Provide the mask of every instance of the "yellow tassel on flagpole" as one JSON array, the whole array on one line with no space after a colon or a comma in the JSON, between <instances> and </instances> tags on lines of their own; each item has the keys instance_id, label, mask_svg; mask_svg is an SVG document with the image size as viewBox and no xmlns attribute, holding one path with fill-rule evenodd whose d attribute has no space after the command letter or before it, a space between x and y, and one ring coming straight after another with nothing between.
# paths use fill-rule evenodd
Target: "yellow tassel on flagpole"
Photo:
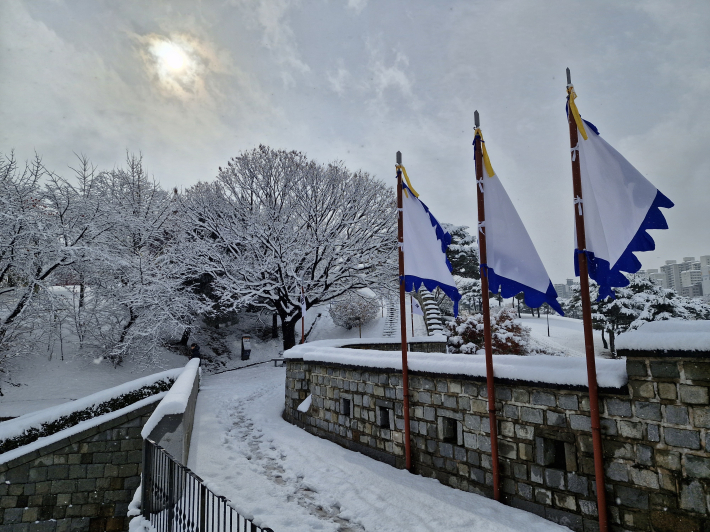
<instances>
[{"instance_id":1,"label":"yellow tassel on flagpole","mask_svg":"<svg viewBox=\"0 0 710 532\"><path fill-rule=\"evenodd\" d=\"M567 87L568 96L569 94L568 103L570 112L572 112L576 125L584 140L588 140L588 138L585 127L578 110L574 101L577 96L572 85Z\"/></svg>"},{"instance_id":2,"label":"yellow tassel on flagpole","mask_svg":"<svg viewBox=\"0 0 710 532\"><path fill-rule=\"evenodd\" d=\"M475 130L475 134L480 136L481 140L482 152L483 160L486 171L489 177L493 177L495 174L492 167L487 151L480 127Z\"/></svg>"},{"instance_id":3,"label":"yellow tassel on flagpole","mask_svg":"<svg viewBox=\"0 0 710 532\"><path fill-rule=\"evenodd\" d=\"M401 169L405 178L408 187L414 195L418 199L419 195L412 186L407 174L405 167L402 165L396 165L398 169ZM406 191L405 189L405 193L406 195Z\"/></svg>"}]
</instances>

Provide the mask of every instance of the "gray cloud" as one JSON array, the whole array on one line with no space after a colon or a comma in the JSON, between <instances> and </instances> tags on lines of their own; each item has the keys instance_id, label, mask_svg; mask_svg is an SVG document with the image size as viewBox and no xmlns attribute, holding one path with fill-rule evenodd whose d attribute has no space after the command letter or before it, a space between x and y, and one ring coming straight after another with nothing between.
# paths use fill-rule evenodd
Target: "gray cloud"
<instances>
[{"instance_id":1,"label":"gray cloud","mask_svg":"<svg viewBox=\"0 0 710 532\"><path fill-rule=\"evenodd\" d=\"M475 226L476 215L471 142L474 110L479 109L490 156L555 282L572 275L572 202L568 140L564 108L564 67L571 67L581 113L599 127L602 134L678 205L668 212L670 231L654 231L658 251L640 255L645 267L658 266L663 259L710 253L710 239L705 228L705 204L710 194L710 156L706 148L710 78L710 4L651 1L640 3L503 0L499 2L405 2L248 0L155 2L93 0L48 2L11 0L0 3L0 112L2 149L28 158L37 149L54 169L66 168L74 151L84 152L105 168L121 161L125 149L144 152L148 168L168 187L211 179L229 157L263 142L278 148L299 149L320 160L340 159L392 183L395 150L403 151L407 169L422 197L442 220ZM159 40L183 40L195 62L194 76L162 83L149 45Z\"/></svg>"}]
</instances>

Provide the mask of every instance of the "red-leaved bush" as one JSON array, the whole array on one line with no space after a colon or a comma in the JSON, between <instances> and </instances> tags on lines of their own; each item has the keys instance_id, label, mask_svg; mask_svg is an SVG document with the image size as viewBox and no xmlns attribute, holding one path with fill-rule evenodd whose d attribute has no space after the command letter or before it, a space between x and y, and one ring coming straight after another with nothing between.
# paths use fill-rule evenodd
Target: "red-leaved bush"
<instances>
[{"instance_id":1,"label":"red-leaved bush","mask_svg":"<svg viewBox=\"0 0 710 532\"><path fill-rule=\"evenodd\" d=\"M492 350L493 354L503 354L526 355L530 339L530 328L515 322L517 317L516 312L510 308L502 308L499 313L491 314L491 328ZM449 334L448 343L451 352L457 353L474 354L478 351L484 349L484 332L483 315L479 313L465 318L458 317L455 321L446 323Z\"/></svg>"}]
</instances>

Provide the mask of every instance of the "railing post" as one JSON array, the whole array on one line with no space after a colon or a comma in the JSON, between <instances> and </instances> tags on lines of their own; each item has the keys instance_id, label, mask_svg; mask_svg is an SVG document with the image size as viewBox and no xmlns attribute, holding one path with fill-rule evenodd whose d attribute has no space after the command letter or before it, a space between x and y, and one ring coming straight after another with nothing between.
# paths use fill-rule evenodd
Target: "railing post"
<instances>
[{"instance_id":1,"label":"railing post","mask_svg":"<svg viewBox=\"0 0 710 532\"><path fill-rule=\"evenodd\" d=\"M151 480L150 466L151 468L150 459L150 442L147 440L143 440L142 473L141 510L142 516L147 520L149 520L150 514L150 508L149 491L148 487Z\"/></svg>"},{"instance_id":2,"label":"railing post","mask_svg":"<svg viewBox=\"0 0 710 532\"><path fill-rule=\"evenodd\" d=\"M204 484L200 484L200 496L199 519L199 532L206 532L207 516L207 489Z\"/></svg>"},{"instance_id":3,"label":"railing post","mask_svg":"<svg viewBox=\"0 0 710 532\"><path fill-rule=\"evenodd\" d=\"M176 463L171 461L167 461L168 471L168 480L167 478L168 486L168 531L174 531L175 507L177 500L175 489L175 471Z\"/></svg>"}]
</instances>

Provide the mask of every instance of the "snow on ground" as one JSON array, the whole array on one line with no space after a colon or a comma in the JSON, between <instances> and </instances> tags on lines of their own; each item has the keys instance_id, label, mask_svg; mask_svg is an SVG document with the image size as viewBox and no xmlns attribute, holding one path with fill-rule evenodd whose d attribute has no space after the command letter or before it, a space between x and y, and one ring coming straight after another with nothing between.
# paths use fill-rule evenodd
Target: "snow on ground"
<instances>
[{"instance_id":1,"label":"snow on ground","mask_svg":"<svg viewBox=\"0 0 710 532\"><path fill-rule=\"evenodd\" d=\"M447 487L434 480L410 474L340 447L331 442L315 437L283 420L285 369L261 365L204 378L197 404L189 467L205 480L213 491L230 499L237 510L260 525L270 527L279 532L301 532L308 530L331 532L419 532L439 530L475 532L542 531L569 530L536 516L495 502L489 499Z\"/></svg>"},{"instance_id":2,"label":"snow on ground","mask_svg":"<svg viewBox=\"0 0 710 532\"><path fill-rule=\"evenodd\" d=\"M522 314L522 318L519 320L522 324L531 328L531 338L543 346L567 356L585 357L585 345L582 321L581 320L559 316L549 316L550 336L547 336L547 323L546 318L542 313L540 318L534 317L528 314ZM594 330L594 345L596 357L608 357L610 352L602 347L601 331Z\"/></svg>"},{"instance_id":3,"label":"snow on ground","mask_svg":"<svg viewBox=\"0 0 710 532\"><path fill-rule=\"evenodd\" d=\"M115 369L108 360L95 359L82 353L65 349L64 361L55 352L50 362L47 352L40 352L30 356L17 357L11 360L11 384L2 384L0 400L0 417L16 417L38 410L81 398L166 369L183 367L189 359L165 349L159 353L159 365L147 367L127 363Z\"/></svg>"},{"instance_id":4,"label":"snow on ground","mask_svg":"<svg viewBox=\"0 0 710 532\"><path fill-rule=\"evenodd\" d=\"M318 314L317 322L307 340L309 342L318 340L359 338L359 328L346 329L335 325L330 317L328 304L323 304L309 309L306 318L306 331ZM389 308L386 303L377 318L362 327L362 338L383 338L385 330ZM412 320L409 295L406 299L407 331L408 337L412 337L412 321L414 325L414 336L427 336L426 327L422 316L414 315ZM394 308L396 318L393 333L395 338L400 339L399 299L391 301Z\"/></svg>"}]
</instances>

